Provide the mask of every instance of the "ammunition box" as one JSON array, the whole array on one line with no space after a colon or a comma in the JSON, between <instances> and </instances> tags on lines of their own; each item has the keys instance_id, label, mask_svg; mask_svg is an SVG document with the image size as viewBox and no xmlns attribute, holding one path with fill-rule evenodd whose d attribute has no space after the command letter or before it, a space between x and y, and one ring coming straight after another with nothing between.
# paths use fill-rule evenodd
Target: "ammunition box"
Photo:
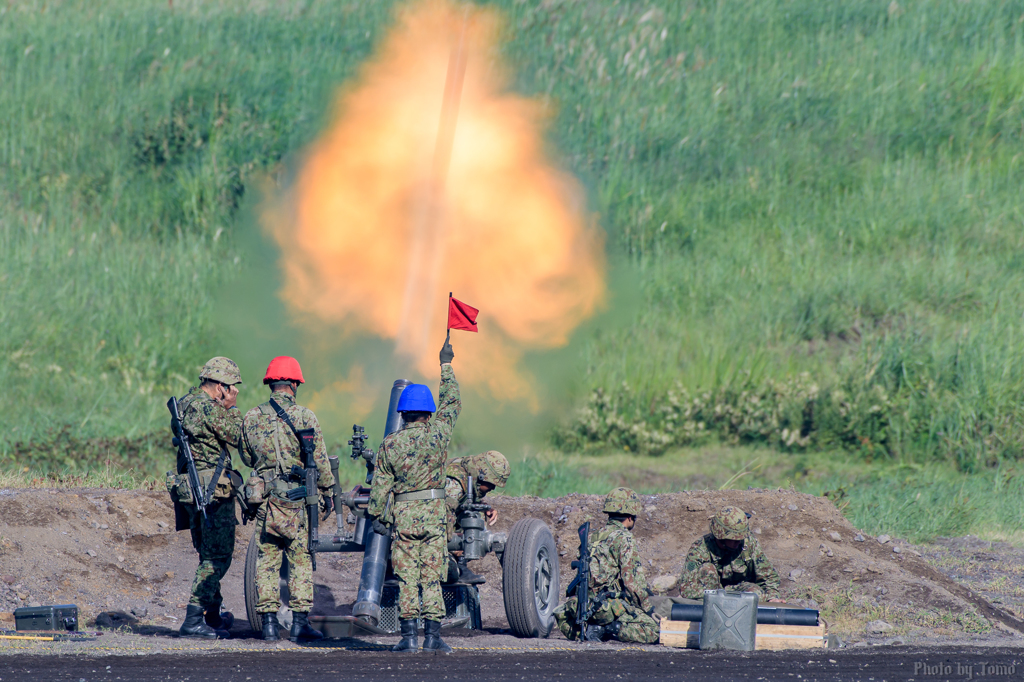
<instances>
[{"instance_id":1,"label":"ammunition box","mask_svg":"<svg viewBox=\"0 0 1024 682\"><path fill-rule=\"evenodd\" d=\"M49 605L37 607L23 607L14 610L15 623L17 631L44 631L55 632L78 631L78 610L76 605Z\"/></svg>"}]
</instances>

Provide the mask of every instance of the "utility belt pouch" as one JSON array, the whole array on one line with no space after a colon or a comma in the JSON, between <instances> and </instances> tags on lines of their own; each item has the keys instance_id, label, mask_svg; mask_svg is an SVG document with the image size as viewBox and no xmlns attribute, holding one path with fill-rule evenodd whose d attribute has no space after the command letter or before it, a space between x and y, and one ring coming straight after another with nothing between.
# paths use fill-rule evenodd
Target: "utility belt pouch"
<instances>
[{"instance_id":1,"label":"utility belt pouch","mask_svg":"<svg viewBox=\"0 0 1024 682\"><path fill-rule=\"evenodd\" d=\"M250 474L246 483L243 489L243 494L244 498L249 505L257 505L262 503L266 497L266 483L262 477L257 474L254 469Z\"/></svg>"},{"instance_id":2,"label":"utility belt pouch","mask_svg":"<svg viewBox=\"0 0 1024 682\"><path fill-rule=\"evenodd\" d=\"M173 504L191 505L195 505L195 500L190 486L188 474L178 474L172 470L166 473L166 486L171 498Z\"/></svg>"},{"instance_id":3,"label":"utility belt pouch","mask_svg":"<svg viewBox=\"0 0 1024 682\"><path fill-rule=\"evenodd\" d=\"M231 470L223 469L215 487L213 487L213 491L212 500L222 500L231 499L235 493L235 488ZM199 477L204 489L209 489L214 475L215 471L210 469L198 471ZM241 484L241 477L235 474L238 478L238 483ZM187 487L187 473L184 476Z\"/></svg>"},{"instance_id":4,"label":"utility belt pouch","mask_svg":"<svg viewBox=\"0 0 1024 682\"><path fill-rule=\"evenodd\" d=\"M166 472L166 487L170 497L175 516L175 531L188 530L191 525L191 520L189 512L184 505L193 503L191 492L188 486L188 479L187 475L180 475L173 471ZM179 483L184 483L183 491L187 494L187 498L190 502L184 503L180 500ZM184 481L180 480L184 477Z\"/></svg>"},{"instance_id":5,"label":"utility belt pouch","mask_svg":"<svg viewBox=\"0 0 1024 682\"><path fill-rule=\"evenodd\" d=\"M297 505L289 500L280 498L275 494L267 498L267 509L264 532L268 535L290 541L296 539L304 524L304 514L296 512L301 506L301 502Z\"/></svg>"}]
</instances>

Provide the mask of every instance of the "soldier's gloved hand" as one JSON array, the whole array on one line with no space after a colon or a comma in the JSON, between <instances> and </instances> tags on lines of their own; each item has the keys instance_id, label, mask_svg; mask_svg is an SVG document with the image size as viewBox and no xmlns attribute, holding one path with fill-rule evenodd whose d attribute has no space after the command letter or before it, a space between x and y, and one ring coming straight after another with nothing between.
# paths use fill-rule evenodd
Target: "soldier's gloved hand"
<instances>
[{"instance_id":1,"label":"soldier's gloved hand","mask_svg":"<svg viewBox=\"0 0 1024 682\"><path fill-rule=\"evenodd\" d=\"M332 496L325 495L321 497L322 514L322 518L326 519L334 512L335 508L334 500Z\"/></svg>"},{"instance_id":2,"label":"soldier's gloved hand","mask_svg":"<svg viewBox=\"0 0 1024 682\"><path fill-rule=\"evenodd\" d=\"M374 517L372 524L373 529L375 533L386 536L389 535L391 530L389 526L385 524L378 519Z\"/></svg>"},{"instance_id":3,"label":"soldier's gloved hand","mask_svg":"<svg viewBox=\"0 0 1024 682\"><path fill-rule=\"evenodd\" d=\"M454 357L454 352L450 342L450 338L447 338L439 354L440 364L446 364L451 363Z\"/></svg>"}]
</instances>

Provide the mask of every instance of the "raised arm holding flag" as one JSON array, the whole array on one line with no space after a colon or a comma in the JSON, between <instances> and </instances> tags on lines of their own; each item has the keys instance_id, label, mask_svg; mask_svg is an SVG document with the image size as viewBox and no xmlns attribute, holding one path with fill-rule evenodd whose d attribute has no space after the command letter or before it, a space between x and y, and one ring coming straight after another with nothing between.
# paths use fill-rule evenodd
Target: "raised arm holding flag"
<instances>
[{"instance_id":1,"label":"raised arm holding flag","mask_svg":"<svg viewBox=\"0 0 1024 682\"><path fill-rule=\"evenodd\" d=\"M450 343L450 333L452 329L478 332L477 321L479 310L463 302L453 298L452 292L449 292L449 299L448 318L446 340L439 357L441 364L451 363L454 357L454 353Z\"/></svg>"}]
</instances>

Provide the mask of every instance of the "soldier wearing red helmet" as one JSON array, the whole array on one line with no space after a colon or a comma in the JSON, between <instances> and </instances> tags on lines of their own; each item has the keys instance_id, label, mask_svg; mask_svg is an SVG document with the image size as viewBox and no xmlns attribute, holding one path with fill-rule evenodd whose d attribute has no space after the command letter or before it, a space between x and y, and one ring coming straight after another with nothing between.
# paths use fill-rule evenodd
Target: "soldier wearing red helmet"
<instances>
[{"instance_id":1,"label":"soldier wearing red helmet","mask_svg":"<svg viewBox=\"0 0 1024 682\"><path fill-rule=\"evenodd\" d=\"M290 603L293 616L290 638L293 642L321 639L323 635L308 624L308 615L313 599L312 561L305 539L307 521L302 498L294 493L305 484L291 473L293 465L304 466L296 430L313 429L315 442L314 460L320 473L318 483L323 509L329 514L333 507L331 488L334 484L320 427L314 412L296 403L297 387L304 382L300 365L294 357L280 356L271 360L263 381L271 390L270 400L246 412L242 426L242 461L253 469L246 487L246 498L251 506L260 506L257 515L257 611L262 617L262 634L265 641L279 640L278 612L280 608L279 576L283 557L288 558Z\"/></svg>"}]
</instances>

